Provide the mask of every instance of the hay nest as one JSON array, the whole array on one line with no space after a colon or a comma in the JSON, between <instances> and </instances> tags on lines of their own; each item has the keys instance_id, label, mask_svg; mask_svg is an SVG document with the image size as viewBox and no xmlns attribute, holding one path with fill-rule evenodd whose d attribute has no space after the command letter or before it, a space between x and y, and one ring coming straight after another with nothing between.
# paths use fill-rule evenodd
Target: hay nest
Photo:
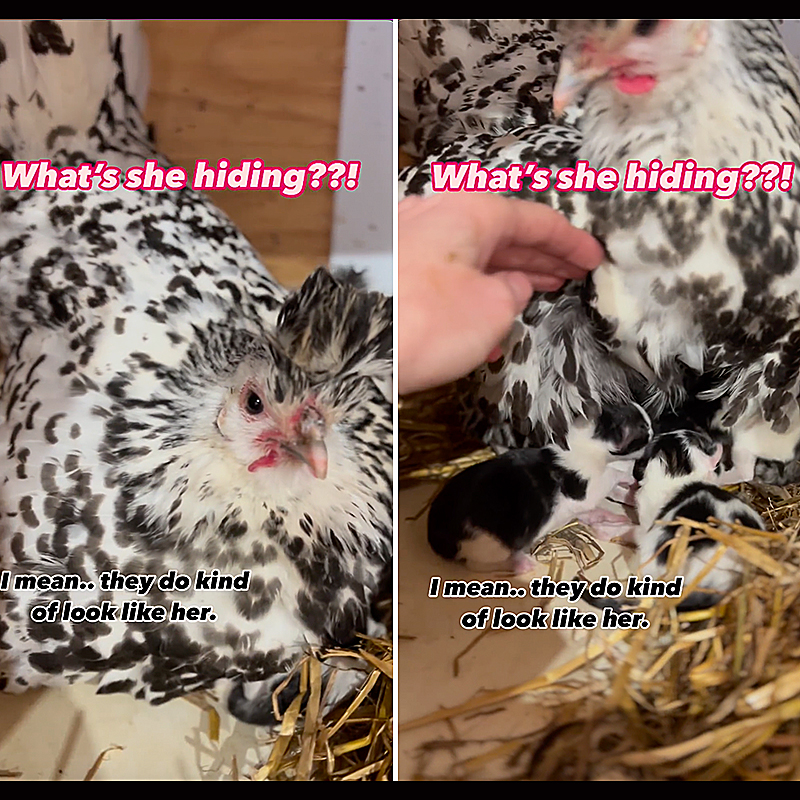
<instances>
[{"instance_id":1,"label":"hay nest","mask_svg":"<svg viewBox=\"0 0 800 800\"><path fill-rule=\"evenodd\" d=\"M393 645L390 630L384 639L359 635L359 643L351 648L322 649L310 652L300 660L273 693L273 709L280 726L267 742L272 747L268 759L253 772L240 770L234 755L230 775L232 780L277 781L371 781L392 779L393 755ZM358 663L366 675L359 689L331 709L326 701L331 684L323 681L323 663L329 659L342 659ZM204 692L184 697L208 714L208 737L213 743L220 740L220 719L215 703ZM391 597L384 596L375 605L373 611L387 626L391 621ZM85 779L90 781L106 754L105 750ZM287 709L280 714L279 704ZM299 673L299 684L293 680Z\"/></svg>"},{"instance_id":2,"label":"hay nest","mask_svg":"<svg viewBox=\"0 0 800 800\"><path fill-rule=\"evenodd\" d=\"M390 780L392 776L393 670L392 640L363 637L360 644L350 649L329 649L310 653L301 660L273 694L274 709L281 726L273 741L269 759L252 774L242 773L234 755L230 764L230 780L279 781L339 780L348 781ZM322 678L322 663L329 658L345 658L365 663L369 667L364 682L357 693L332 710L325 713L326 692ZM206 713L208 727L206 733L210 742L219 742L221 724L217 698L212 692L202 691L182 697ZM102 750L85 774L83 781L93 781L109 754L124 749L116 744ZM282 716L278 710L278 700L286 700L290 684L293 692L289 706ZM0 770L0 779L24 777L19 770ZM300 672L300 687L295 691L291 679Z\"/></svg>"},{"instance_id":3,"label":"hay nest","mask_svg":"<svg viewBox=\"0 0 800 800\"><path fill-rule=\"evenodd\" d=\"M306 656L295 668L300 674L300 686L281 720L281 727L268 761L253 775L253 780L344 780L392 780L392 693L393 671L392 645L391 640L364 638L363 645L351 650L327 650ZM360 690L342 706L324 715L324 692L322 682L322 662L329 658L356 657L368 663L371 668ZM276 698L281 692L280 686L276 691Z\"/></svg>"},{"instance_id":4,"label":"hay nest","mask_svg":"<svg viewBox=\"0 0 800 800\"><path fill-rule=\"evenodd\" d=\"M547 721L536 734L493 745L477 759L464 759L450 777L466 779L489 761L501 759L509 780L791 780L800 778L800 493L800 486L782 487L748 484L735 488L764 517L767 533L738 526L732 530L711 520L703 526L684 520L671 545L668 576L680 574L690 535L698 531L737 551L747 566L745 580L715 608L678 614L679 597L644 600L649 625L647 629L584 632L582 654L557 668L524 683L479 695L456 707L444 709L401 726L400 731L496 707L512 698L521 698L547 709ZM455 433L455 457L449 457L447 439L457 422L446 390L441 409L431 397L412 398L400 415L401 478L444 480L469 463L491 456L478 448L469 453L463 433Z\"/></svg>"},{"instance_id":5,"label":"hay nest","mask_svg":"<svg viewBox=\"0 0 800 800\"><path fill-rule=\"evenodd\" d=\"M406 396L399 399L398 418L398 475L401 482L428 480L444 481L471 465L492 457L494 453L478 440L463 431L457 397L462 385L450 384L445 386Z\"/></svg>"}]
</instances>

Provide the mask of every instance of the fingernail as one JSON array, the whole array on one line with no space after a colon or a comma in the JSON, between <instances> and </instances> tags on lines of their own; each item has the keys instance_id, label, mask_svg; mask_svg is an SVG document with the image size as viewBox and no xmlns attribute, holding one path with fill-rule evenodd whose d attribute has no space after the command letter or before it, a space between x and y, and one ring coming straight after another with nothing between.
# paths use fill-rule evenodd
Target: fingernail
<instances>
[{"instance_id":1,"label":"fingernail","mask_svg":"<svg viewBox=\"0 0 800 800\"><path fill-rule=\"evenodd\" d=\"M487 363L492 363L498 360L502 356L503 352L501 346L495 346L490 352L487 357Z\"/></svg>"}]
</instances>

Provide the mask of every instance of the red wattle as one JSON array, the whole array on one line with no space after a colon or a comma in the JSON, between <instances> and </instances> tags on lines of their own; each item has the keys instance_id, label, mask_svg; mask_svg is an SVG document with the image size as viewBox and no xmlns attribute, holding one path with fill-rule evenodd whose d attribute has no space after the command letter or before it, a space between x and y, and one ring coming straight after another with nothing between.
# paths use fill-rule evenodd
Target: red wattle
<instances>
[{"instance_id":1,"label":"red wattle","mask_svg":"<svg viewBox=\"0 0 800 800\"><path fill-rule=\"evenodd\" d=\"M648 93L655 87L657 81L655 77L651 75L634 75L618 74L614 76L614 84L616 89L624 94L637 95Z\"/></svg>"}]
</instances>

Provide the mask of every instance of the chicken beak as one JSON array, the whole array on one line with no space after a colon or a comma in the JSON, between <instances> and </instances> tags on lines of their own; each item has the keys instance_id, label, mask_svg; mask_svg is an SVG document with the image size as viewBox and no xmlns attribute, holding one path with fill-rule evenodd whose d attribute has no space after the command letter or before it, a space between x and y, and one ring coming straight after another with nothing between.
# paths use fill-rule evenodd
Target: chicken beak
<instances>
[{"instance_id":1,"label":"chicken beak","mask_svg":"<svg viewBox=\"0 0 800 800\"><path fill-rule=\"evenodd\" d=\"M304 463L308 466L315 478L322 480L326 479L328 467L328 454L324 439L320 438L312 437L307 440L290 445L286 444L282 445L283 449L291 455Z\"/></svg>"},{"instance_id":2,"label":"chicken beak","mask_svg":"<svg viewBox=\"0 0 800 800\"><path fill-rule=\"evenodd\" d=\"M608 66L595 65L582 53L576 48L567 48L562 52L558 75L553 94L553 107L555 116L558 120L567 108L575 102L590 84L603 77L610 71Z\"/></svg>"}]
</instances>

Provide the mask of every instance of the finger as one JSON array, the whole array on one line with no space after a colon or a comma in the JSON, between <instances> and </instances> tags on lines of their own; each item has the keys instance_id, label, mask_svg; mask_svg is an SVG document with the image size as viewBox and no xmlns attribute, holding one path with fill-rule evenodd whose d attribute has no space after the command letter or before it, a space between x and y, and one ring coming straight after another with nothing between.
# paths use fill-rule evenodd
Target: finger
<instances>
[{"instance_id":1,"label":"finger","mask_svg":"<svg viewBox=\"0 0 800 800\"><path fill-rule=\"evenodd\" d=\"M546 206L516 200L513 204L515 226L512 233L512 239L516 244L534 247L555 257L586 270L595 269L603 260L605 255L602 246L591 234L574 227L562 214Z\"/></svg>"},{"instance_id":2,"label":"finger","mask_svg":"<svg viewBox=\"0 0 800 800\"><path fill-rule=\"evenodd\" d=\"M557 276L538 274L528 274L529 280L533 291L550 292L558 290L564 284L564 280Z\"/></svg>"},{"instance_id":3,"label":"finger","mask_svg":"<svg viewBox=\"0 0 800 800\"><path fill-rule=\"evenodd\" d=\"M602 262L604 255L602 247L591 235L572 226L562 214L546 206L516 199L487 196L465 198L464 211L472 216L480 237L480 261L487 264L493 251L510 247L525 247L534 248L586 270L594 269Z\"/></svg>"},{"instance_id":4,"label":"finger","mask_svg":"<svg viewBox=\"0 0 800 800\"><path fill-rule=\"evenodd\" d=\"M530 248L512 246L498 251L494 253L488 266L488 271L507 270L519 270L532 273L553 274L565 279L583 280L588 272L587 270L562 259L544 252Z\"/></svg>"},{"instance_id":5,"label":"finger","mask_svg":"<svg viewBox=\"0 0 800 800\"><path fill-rule=\"evenodd\" d=\"M413 211L414 214L425 202L425 198L424 197L413 195L403 198L398 205L398 215L408 215L410 219Z\"/></svg>"},{"instance_id":6,"label":"finger","mask_svg":"<svg viewBox=\"0 0 800 800\"><path fill-rule=\"evenodd\" d=\"M526 307L532 292L530 276L520 272L506 272L489 275L464 267L458 279L447 283L446 294L429 291L406 299L400 298L399 343L398 351L399 391L404 393L434 386L462 376L483 363L508 333L515 318ZM439 281L432 281L428 273L429 289L434 291Z\"/></svg>"},{"instance_id":7,"label":"finger","mask_svg":"<svg viewBox=\"0 0 800 800\"><path fill-rule=\"evenodd\" d=\"M494 251L514 247L536 249L560 258L586 270L595 268L603 259L603 249L591 235L574 227L558 212L538 203L500 196L452 192L446 192L430 197L405 199L398 205L398 230L401 237L406 230L414 230L417 236L402 243L411 255L425 242L427 251L452 252L455 259L485 267Z\"/></svg>"},{"instance_id":8,"label":"finger","mask_svg":"<svg viewBox=\"0 0 800 800\"><path fill-rule=\"evenodd\" d=\"M487 273L491 276L498 276L507 281L507 276L513 274L515 283L519 287L524 286L528 287L523 296L522 289L517 289L517 296L520 302L519 313L526 307L534 291L554 291L560 288L564 283L564 279L556 275L522 272L524 271L505 271L497 273Z\"/></svg>"}]
</instances>

